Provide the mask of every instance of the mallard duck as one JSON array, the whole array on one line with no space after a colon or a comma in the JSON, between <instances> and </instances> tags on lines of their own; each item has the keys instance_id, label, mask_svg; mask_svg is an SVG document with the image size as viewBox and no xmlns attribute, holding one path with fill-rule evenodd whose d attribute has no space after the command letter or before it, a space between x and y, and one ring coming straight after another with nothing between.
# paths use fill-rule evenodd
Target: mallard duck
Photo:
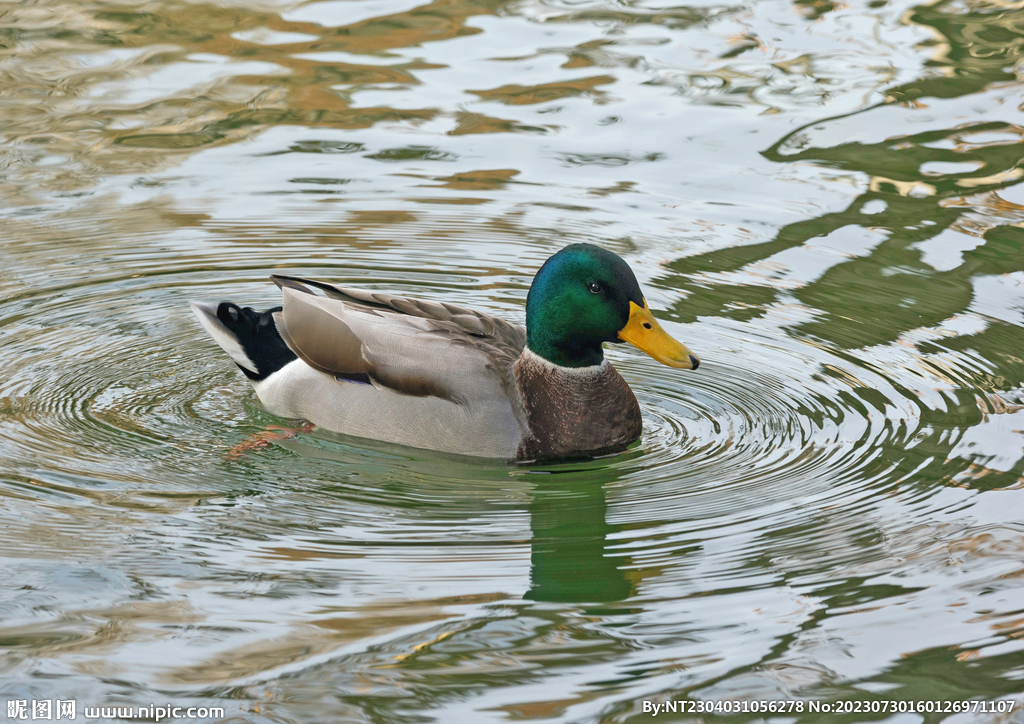
<instances>
[{"instance_id":1,"label":"mallard duck","mask_svg":"<svg viewBox=\"0 0 1024 724\"><path fill-rule=\"evenodd\" d=\"M284 417L301 418L329 431L421 448L484 457L529 460L580 457L622 449L642 434L640 405L626 382L604 356L602 344L628 342L669 367L697 370L699 359L665 332L653 316L629 266L617 254L589 244L574 244L561 249L540 267L528 292L525 329L469 308L283 276L271 276L283 293L283 305L261 313L232 303L190 303L200 322L252 383L257 395L271 413Z\"/></svg>"}]
</instances>

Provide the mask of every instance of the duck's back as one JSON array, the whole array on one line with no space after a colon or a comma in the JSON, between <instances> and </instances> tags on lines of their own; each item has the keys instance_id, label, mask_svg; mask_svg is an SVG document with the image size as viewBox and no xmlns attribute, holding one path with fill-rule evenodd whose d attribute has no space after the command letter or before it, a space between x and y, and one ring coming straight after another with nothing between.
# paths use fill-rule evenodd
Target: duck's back
<instances>
[{"instance_id":1,"label":"duck's back","mask_svg":"<svg viewBox=\"0 0 1024 724\"><path fill-rule=\"evenodd\" d=\"M523 329L473 310L376 292L338 287L279 276L284 298L283 310L273 316L278 331L299 358L253 387L268 409L283 416L304 418L323 428L346 434L410 446L478 456L513 458L524 436L525 419L511 369L526 343ZM322 289L329 297L310 294L307 285Z\"/></svg>"}]
</instances>

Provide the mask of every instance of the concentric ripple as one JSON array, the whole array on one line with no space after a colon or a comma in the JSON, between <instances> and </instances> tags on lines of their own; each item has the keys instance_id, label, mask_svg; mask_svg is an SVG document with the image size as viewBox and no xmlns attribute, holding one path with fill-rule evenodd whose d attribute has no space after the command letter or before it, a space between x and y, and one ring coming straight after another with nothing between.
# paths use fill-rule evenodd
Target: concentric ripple
<instances>
[{"instance_id":1,"label":"concentric ripple","mask_svg":"<svg viewBox=\"0 0 1024 724\"><path fill-rule=\"evenodd\" d=\"M68 266L13 295L4 305L3 445L11 511L7 524L10 554L35 557L43 540L97 562L83 570L52 569L47 577L86 576L98 586L86 599L61 602L89 617L141 616L180 630L237 628L237 634L200 635L200 653L155 671L148 684L189 696L195 685L245 688L245 698L310 689L325 678L343 690L356 685L342 671L377 677L398 700L428 690L435 673L416 684L403 673L420 659L442 665L454 687L437 705L454 706L477 690L476 678L496 672L513 702L529 681L509 674L529 661L556 672L572 661L594 682L644 670L646 686L674 688L680 680L666 660L685 661L693 676L715 678L719 651L762 631L762 644L838 605L919 595L920 584L866 584L857 591L831 592L846 576L865 580L900 559L935 566L934 529L914 521L956 521L970 504L962 488L938 488L926 472L941 468L941 481L976 476L978 456L956 452L975 424L998 411L994 394L968 390L969 381L993 372L981 355L907 346L848 350L790 332L802 320L791 311L747 321L709 318L664 325L702 355L698 372L672 370L625 346L608 352L640 399L646 429L640 443L623 453L584 462L520 466L411 450L312 430L265 413L240 374L186 313L188 298L230 299L259 306L273 305L277 290L265 278L286 257L306 259L288 268L293 273L400 289L430 299L453 297L519 322L527 281L550 248L527 249L519 263L484 273L452 260L424 264L437 249L505 250L507 231L481 243L481 230L454 217L442 222L444 245L415 241L419 228L386 255L375 245L332 247L344 265L325 266L320 241L300 238L265 249L252 245L243 263L212 272L210 256L246 242L212 235L201 253L160 234L137 236L129 249L108 254L105 271L92 281ZM8 633L55 654L106 646L104 638L39 621L36 599L22 597ZM577 606L631 622L627 642L602 637L597 658ZM117 602L138 585L142 600L176 598L182 585L231 604L209 605L189 593L187 608L170 614ZM983 553L978 571L1006 571L1004 558ZM37 257L30 223L22 226L27 259ZM990 524L992 534L1014 546L1019 533ZM116 657L126 657L147 638L140 630ZM947 523L940 535L962 542L963 528ZM398 669L375 652L378 645L397 652ZM414 602L415 614L400 613L388 600ZM650 268L643 252L630 258L640 272ZM654 284L654 297L673 293ZM550 639L551 625L567 633Z\"/></svg>"}]
</instances>

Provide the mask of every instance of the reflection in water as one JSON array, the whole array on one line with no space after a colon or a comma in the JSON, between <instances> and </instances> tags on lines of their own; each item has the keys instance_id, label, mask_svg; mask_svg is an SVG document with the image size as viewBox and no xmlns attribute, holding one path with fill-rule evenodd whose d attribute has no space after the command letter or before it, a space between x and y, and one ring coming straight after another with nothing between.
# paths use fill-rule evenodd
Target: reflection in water
<instances>
[{"instance_id":1,"label":"reflection in water","mask_svg":"<svg viewBox=\"0 0 1024 724\"><path fill-rule=\"evenodd\" d=\"M8 698L76 698L81 706L157 702L226 707L232 721L648 721L643 699L1021 699L1024 454L1024 116L1019 99L1024 9L1003 0L844 2L772 0L728 5L546 0L115 2L0 2L0 172L5 262L0 270L0 547L7 576L0 586L0 659ZM685 379L623 348L608 353L641 399L645 437L623 455L557 466L518 467L380 446L312 431L239 456L228 451L283 420L269 417L187 314L187 298L243 298L267 307L278 299L266 276L277 270L469 305L520 323L531 274L555 249L577 240L601 244L627 257L664 323L706 351L700 374Z\"/></svg>"},{"instance_id":2,"label":"reflection in water","mask_svg":"<svg viewBox=\"0 0 1024 724\"><path fill-rule=\"evenodd\" d=\"M588 603L624 601L635 592L619 557L609 548L614 544L609 538L622 528L606 522L608 508L605 486L621 477L613 468L588 468L582 471L556 472L543 478L534 488L530 507L531 547L531 588L523 595L527 600Z\"/></svg>"}]
</instances>

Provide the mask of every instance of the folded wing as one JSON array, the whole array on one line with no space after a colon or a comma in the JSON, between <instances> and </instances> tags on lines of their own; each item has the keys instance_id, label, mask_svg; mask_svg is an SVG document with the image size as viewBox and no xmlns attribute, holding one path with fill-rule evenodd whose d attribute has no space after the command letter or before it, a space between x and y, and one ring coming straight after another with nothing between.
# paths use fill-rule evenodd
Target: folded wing
<instances>
[{"instance_id":1,"label":"folded wing","mask_svg":"<svg viewBox=\"0 0 1024 724\"><path fill-rule=\"evenodd\" d=\"M511 366L525 345L525 330L486 314L458 306L413 299L368 290L345 288L297 278L276 276L272 279L281 287L284 298L283 311L274 315L277 326L289 348L312 368L340 377L364 376L374 384L409 396L434 396L461 404L484 404L497 397L507 399L512 382ZM325 292L326 297L313 294L309 286Z\"/></svg>"}]
</instances>

